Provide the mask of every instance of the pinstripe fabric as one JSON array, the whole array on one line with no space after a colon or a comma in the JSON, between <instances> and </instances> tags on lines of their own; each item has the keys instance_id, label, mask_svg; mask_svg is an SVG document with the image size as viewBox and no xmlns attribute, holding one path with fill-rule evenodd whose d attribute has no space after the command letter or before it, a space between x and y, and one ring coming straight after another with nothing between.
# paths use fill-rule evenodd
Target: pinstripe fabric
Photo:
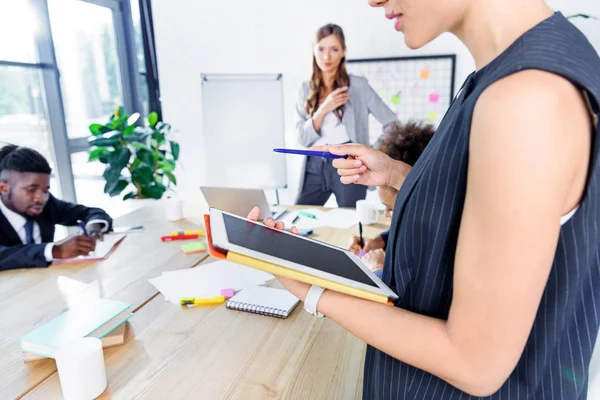
<instances>
[{"instance_id":1,"label":"pinstripe fabric","mask_svg":"<svg viewBox=\"0 0 600 400\"><path fill-rule=\"evenodd\" d=\"M561 75L587 91L596 106L600 97L600 60L584 36L558 12L525 34L489 65L469 77L461 93L451 107L430 143L401 188L396 202L388 246L386 261L383 279L400 297L397 306L422 314L443 319L447 318L452 297L453 267L461 215L465 198L470 129L473 107L483 90L498 79L525 69L541 69ZM551 273L528 341L517 367L499 391L487 399L542 399L569 400L586 398L588 366L598 332L600 303L600 167L597 156L600 151L600 142L594 139L590 178L580 209L562 228ZM430 374L401 362L369 346L367 350L363 394L365 399L470 399L474 398Z\"/></svg>"}]
</instances>

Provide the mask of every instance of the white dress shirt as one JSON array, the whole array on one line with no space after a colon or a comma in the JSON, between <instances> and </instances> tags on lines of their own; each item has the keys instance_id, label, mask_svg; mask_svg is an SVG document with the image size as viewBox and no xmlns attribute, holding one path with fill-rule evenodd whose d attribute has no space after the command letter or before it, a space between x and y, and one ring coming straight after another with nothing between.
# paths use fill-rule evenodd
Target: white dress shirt
<instances>
[{"instance_id":1,"label":"white dress shirt","mask_svg":"<svg viewBox=\"0 0 600 400\"><path fill-rule=\"evenodd\" d=\"M16 232L23 244L27 244L25 226L27 219L21 215L14 212L5 205L0 198L0 210ZM33 227L33 239L36 244L41 244L42 242L40 226L37 222L34 222ZM52 251L55 243L48 243L45 248L44 254L47 262L52 262L53 258Z\"/></svg>"},{"instance_id":2,"label":"white dress shirt","mask_svg":"<svg viewBox=\"0 0 600 400\"><path fill-rule=\"evenodd\" d=\"M345 143L350 141L346 128L343 123L339 120L338 116L332 111L331 111L326 114L322 124L320 130L321 137L313 144L313 146L329 144L340 144Z\"/></svg>"}]
</instances>

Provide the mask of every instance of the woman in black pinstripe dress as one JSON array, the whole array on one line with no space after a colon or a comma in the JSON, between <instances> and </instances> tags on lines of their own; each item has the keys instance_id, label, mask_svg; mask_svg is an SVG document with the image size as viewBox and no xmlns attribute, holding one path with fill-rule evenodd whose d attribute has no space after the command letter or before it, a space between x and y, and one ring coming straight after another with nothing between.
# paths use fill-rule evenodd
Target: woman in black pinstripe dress
<instances>
[{"instance_id":1,"label":"woman in black pinstripe dress","mask_svg":"<svg viewBox=\"0 0 600 400\"><path fill-rule=\"evenodd\" d=\"M600 302L600 145L597 119L600 100L600 59L584 36L559 13L553 13L542 0L370 0L370 5L383 8L410 48L419 48L448 30L466 45L476 61L477 71L470 75L427 148L413 169L361 144L329 146L323 149L351 157L334 161L344 184L388 185L399 189L388 244L383 279L400 297L393 308L327 290L315 299L311 286L281 277L282 283L299 298L315 304L322 313L368 343L363 394L368 399L586 399L589 360L598 333Z\"/></svg>"}]
</instances>

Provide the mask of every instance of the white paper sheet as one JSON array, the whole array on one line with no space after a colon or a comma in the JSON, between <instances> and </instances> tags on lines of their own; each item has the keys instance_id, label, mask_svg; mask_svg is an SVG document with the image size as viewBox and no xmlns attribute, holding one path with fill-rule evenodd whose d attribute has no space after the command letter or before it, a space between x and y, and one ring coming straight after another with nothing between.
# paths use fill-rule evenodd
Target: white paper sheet
<instances>
[{"instance_id":1,"label":"white paper sheet","mask_svg":"<svg viewBox=\"0 0 600 400\"><path fill-rule=\"evenodd\" d=\"M149 279L150 283L163 294L166 300L178 305L182 297L211 297L219 295L222 289L229 289L240 290L244 288L262 285L275 278L271 274L249 267L226 261L218 261L213 263L201 265L194 268L181 270L163 272L161 276Z\"/></svg>"}]
</instances>

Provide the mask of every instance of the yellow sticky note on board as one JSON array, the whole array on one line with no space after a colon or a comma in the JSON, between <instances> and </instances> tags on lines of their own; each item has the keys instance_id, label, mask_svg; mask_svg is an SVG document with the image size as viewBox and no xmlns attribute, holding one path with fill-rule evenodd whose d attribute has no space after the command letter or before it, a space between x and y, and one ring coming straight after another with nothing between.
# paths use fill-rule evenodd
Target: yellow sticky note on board
<instances>
[{"instance_id":1,"label":"yellow sticky note on board","mask_svg":"<svg viewBox=\"0 0 600 400\"><path fill-rule=\"evenodd\" d=\"M420 71L420 79L428 79L430 76L430 70L427 68L425 68Z\"/></svg>"},{"instance_id":2,"label":"yellow sticky note on board","mask_svg":"<svg viewBox=\"0 0 600 400\"><path fill-rule=\"evenodd\" d=\"M433 122L437 121L437 113L435 112L429 112L428 115L428 119Z\"/></svg>"}]
</instances>

